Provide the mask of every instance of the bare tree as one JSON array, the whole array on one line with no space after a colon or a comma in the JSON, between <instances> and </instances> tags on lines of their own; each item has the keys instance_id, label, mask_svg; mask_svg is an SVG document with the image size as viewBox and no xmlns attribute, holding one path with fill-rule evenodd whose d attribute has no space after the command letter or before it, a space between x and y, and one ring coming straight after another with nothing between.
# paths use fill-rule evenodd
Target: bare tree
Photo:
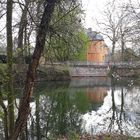
<instances>
[{"instance_id":1,"label":"bare tree","mask_svg":"<svg viewBox=\"0 0 140 140\"><path fill-rule=\"evenodd\" d=\"M120 19L118 18L118 14L119 14L117 10L116 4L114 1L112 2L107 3L106 8L103 13L103 22L99 22L98 20L98 23L102 30L101 31L102 34L106 36L107 36L107 37L111 42L112 46L110 47L112 47L111 56L113 57L116 46L117 42L118 44L119 34L119 29Z\"/></svg>"},{"instance_id":2,"label":"bare tree","mask_svg":"<svg viewBox=\"0 0 140 140\"><path fill-rule=\"evenodd\" d=\"M140 43L140 23L139 25L140 21L140 11L139 13L140 8L140 4L139 2L136 4L131 2L133 1L130 0L130 4L129 2L126 6L126 10L131 16L131 28L129 34L129 38L128 36L129 42L130 42L132 47L135 51L140 49L139 47Z\"/></svg>"},{"instance_id":3,"label":"bare tree","mask_svg":"<svg viewBox=\"0 0 140 140\"><path fill-rule=\"evenodd\" d=\"M119 25L118 29L119 27L119 38L118 40L119 44L118 46L121 50L121 57L122 57L121 59L123 62L124 58L124 52L128 44L129 43L130 43L129 39L130 35L130 31L132 30L132 18L131 14L127 11L127 9L126 5L121 5L117 8L119 8L120 14L121 15L118 15L119 20L120 18L119 23L120 21Z\"/></svg>"},{"instance_id":4,"label":"bare tree","mask_svg":"<svg viewBox=\"0 0 140 140\"><path fill-rule=\"evenodd\" d=\"M138 17L138 14L135 14L134 9L129 3L119 3L119 1L115 0L112 2L107 3L106 8L106 9L103 14L104 22L99 22L99 24L102 30L101 33L105 35L110 41L112 45L112 53L111 51L112 56L112 60L114 60L114 58L113 56L116 48L121 49L121 55L123 61L123 55L126 48L132 46L135 37L135 40L138 40L138 36L137 38L138 32L138 27L136 23L138 22L138 18L135 17L137 16Z\"/></svg>"}]
</instances>

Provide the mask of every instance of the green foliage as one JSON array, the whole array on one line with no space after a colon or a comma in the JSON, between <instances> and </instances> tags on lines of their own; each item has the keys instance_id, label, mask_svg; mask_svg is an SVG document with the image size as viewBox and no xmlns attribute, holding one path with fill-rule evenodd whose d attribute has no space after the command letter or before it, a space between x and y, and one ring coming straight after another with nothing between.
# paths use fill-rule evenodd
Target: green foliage
<instances>
[{"instance_id":1,"label":"green foliage","mask_svg":"<svg viewBox=\"0 0 140 140\"><path fill-rule=\"evenodd\" d=\"M69 84L69 83L64 82L63 84L58 82L54 83L48 83L47 85L47 89L46 87L46 83L45 85L39 84L36 92L37 97L40 96L39 100L40 102L40 107L39 105L41 118L40 122L41 130L42 134L46 134L48 131L49 135L49 139L56 139L59 137L64 137L68 139L69 140L78 140L80 135L81 123L81 118L80 116L89 109L89 104L86 95L82 90L78 89L79 90L72 89L68 90Z\"/></svg>"},{"instance_id":2,"label":"green foliage","mask_svg":"<svg viewBox=\"0 0 140 140\"><path fill-rule=\"evenodd\" d=\"M78 89L76 90L75 90L70 91L74 93L74 96L71 102L76 105L76 106L78 109L81 114L82 112L82 114L87 112L88 109L89 111L91 106L85 93L87 91L82 90L84 89L80 90L82 89Z\"/></svg>"},{"instance_id":3,"label":"green foliage","mask_svg":"<svg viewBox=\"0 0 140 140\"><path fill-rule=\"evenodd\" d=\"M67 2L68 4L67 6L63 5L59 6L56 6L52 21L51 20L50 32L48 37L46 41L46 47L44 52L44 56L45 56L47 61L61 61L72 60L81 50L85 43L85 36L84 36L82 27L81 20L83 12L81 9L81 7L77 1L77 5L73 3L69 2Z\"/></svg>"},{"instance_id":4,"label":"green foliage","mask_svg":"<svg viewBox=\"0 0 140 140\"><path fill-rule=\"evenodd\" d=\"M68 140L79 140L80 139L80 135L78 134L74 131L70 131L68 136Z\"/></svg>"},{"instance_id":5,"label":"green foliage","mask_svg":"<svg viewBox=\"0 0 140 140\"><path fill-rule=\"evenodd\" d=\"M8 77L7 76L7 68L6 64L0 64L0 82L1 84L6 82Z\"/></svg>"},{"instance_id":6,"label":"green foliage","mask_svg":"<svg viewBox=\"0 0 140 140\"><path fill-rule=\"evenodd\" d=\"M84 32L81 32L80 31L79 36L83 43L80 50L78 51L74 58L74 60L83 61L87 60L86 59L86 54L87 56L86 52L87 54L87 49L89 41L87 40L89 40L87 36Z\"/></svg>"}]
</instances>

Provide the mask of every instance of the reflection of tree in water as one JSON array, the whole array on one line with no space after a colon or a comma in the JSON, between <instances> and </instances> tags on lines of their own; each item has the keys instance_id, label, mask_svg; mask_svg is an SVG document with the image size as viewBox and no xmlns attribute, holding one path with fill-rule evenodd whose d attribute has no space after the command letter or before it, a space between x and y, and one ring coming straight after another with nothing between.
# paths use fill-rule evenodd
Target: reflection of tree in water
<instances>
[{"instance_id":1,"label":"reflection of tree in water","mask_svg":"<svg viewBox=\"0 0 140 140\"><path fill-rule=\"evenodd\" d=\"M122 86L123 87L117 87L114 82L110 90L109 90L107 95L104 100L103 105L98 108L98 110L93 110L90 112L86 113L83 117L83 127L86 131L87 132L91 134L96 134L112 132L111 133L123 134L131 136L140 136L140 105L140 93L139 95L140 88L136 87L131 87L131 91L127 86L127 88Z\"/></svg>"},{"instance_id":2,"label":"reflection of tree in water","mask_svg":"<svg viewBox=\"0 0 140 140\"><path fill-rule=\"evenodd\" d=\"M67 90L68 87L62 87L62 84L60 89L60 87L56 87L56 89L45 89L43 95L42 95L39 96L39 92L37 97L36 95L36 118L35 123L36 124L32 124L32 134L36 135L38 139L39 140L42 138L54 138L60 136L64 136L66 137L72 134L73 133L77 134L80 133L81 123L81 121L80 116L83 111L82 109L80 110L79 110L82 105L79 104L84 104L84 103L80 101L84 99L84 97L81 97L85 94L78 94L73 97L72 98L70 94ZM36 125L36 128L33 128L35 127Z\"/></svg>"},{"instance_id":3,"label":"reflection of tree in water","mask_svg":"<svg viewBox=\"0 0 140 140\"><path fill-rule=\"evenodd\" d=\"M110 119L110 122L108 127L108 131L111 132L112 130L112 128L113 130L116 124L118 128L118 129L117 131L121 134L123 134L122 120L123 122L125 118L124 105L124 90L125 89L121 88L121 101L120 106L116 105L115 100L116 102L115 98L115 94L114 96L115 90L115 84L114 79L113 77L111 83L112 85L111 90L112 106L110 110L108 111L112 111L112 115Z\"/></svg>"},{"instance_id":4,"label":"reflection of tree in water","mask_svg":"<svg viewBox=\"0 0 140 140\"><path fill-rule=\"evenodd\" d=\"M30 114L30 116L28 120L28 124L24 132L20 137L21 140L44 140L54 138L61 136L69 137L70 135L72 136L80 133L81 125L81 114L85 113L88 110L89 106L88 101L85 94L86 93L81 90L80 90L74 93L72 90L68 91L69 83L64 82L63 84L62 82L58 83L50 82L47 85L44 81L44 83L39 83L36 88L34 93L35 97L33 97L31 102L32 110L32 114ZM0 139L4 139L4 120L3 122L4 116L2 108L0 111ZM22 90L21 86L20 88L15 92L18 92L18 90ZM0 93L0 98L2 100L1 95ZM18 101L18 96L17 95L17 99ZM0 100L0 104L1 104L1 100ZM1 93L1 89L0 92Z\"/></svg>"},{"instance_id":5,"label":"reflection of tree in water","mask_svg":"<svg viewBox=\"0 0 140 140\"><path fill-rule=\"evenodd\" d=\"M110 119L110 123L108 129L110 133L111 131L114 127L115 123L116 123L118 127L118 131L120 131L120 134L123 134L122 122L125 118L124 105L124 91L122 87L121 92L121 103L120 110L118 106L116 106L115 101L114 91L115 91L114 87L112 87L111 96L112 94L112 109L111 107L112 113L112 117Z\"/></svg>"},{"instance_id":6,"label":"reflection of tree in water","mask_svg":"<svg viewBox=\"0 0 140 140\"><path fill-rule=\"evenodd\" d=\"M130 129L130 127L131 127L135 128L140 129L139 127L140 125L138 122L138 120L134 120L137 122L135 122L131 119L131 115L134 114L135 111L131 112L130 109L131 106L127 107L126 108L125 97L127 100L126 95L126 91L127 93L130 91L126 90L124 93L124 89L122 86L121 91L120 98L121 100L120 105L118 105L114 102L116 101L114 94L115 96L114 92L115 94L114 90L115 91L114 87L112 87L111 96L112 94L112 106L111 111L112 109L112 117L110 119L110 123L108 128L109 132L114 131L115 126L119 127L117 128L119 129L115 131L118 133L119 131L119 134L126 134L130 135L132 134L128 134ZM132 96L130 100L133 100L133 98ZM131 95L133 94L132 92ZM136 103L136 100L135 101Z\"/></svg>"}]
</instances>

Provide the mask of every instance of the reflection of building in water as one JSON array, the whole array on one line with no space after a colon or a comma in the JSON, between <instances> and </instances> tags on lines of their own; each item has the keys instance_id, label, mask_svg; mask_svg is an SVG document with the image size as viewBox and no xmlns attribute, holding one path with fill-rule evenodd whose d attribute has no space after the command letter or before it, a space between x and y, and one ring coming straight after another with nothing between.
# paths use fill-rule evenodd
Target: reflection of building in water
<instances>
[{"instance_id":1,"label":"reflection of building in water","mask_svg":"<svg viewBox=\"0 0 140 140\"><path fill-rule=\"evenodd\" d=\"M93 108L96 109L97 109L97 107L101 106L103 102L105 97L107 94L107 88L103 87L97 87L93 88L87 88L87 93L86 94L89 100L93 105Z\"/></svg>"},{"instance_id":2,"label":"reflection of building in water","mask_svg":"<svg viewBox=\"0 0 140 140\"><path fill-rule=\"evenodd\" d=\"M103 102L104 99L107 94L107 89L102 87L98 87L96 88L87 88L87 95L90 101L97 103L99 103Z\"/></svg>"}]
</instances>

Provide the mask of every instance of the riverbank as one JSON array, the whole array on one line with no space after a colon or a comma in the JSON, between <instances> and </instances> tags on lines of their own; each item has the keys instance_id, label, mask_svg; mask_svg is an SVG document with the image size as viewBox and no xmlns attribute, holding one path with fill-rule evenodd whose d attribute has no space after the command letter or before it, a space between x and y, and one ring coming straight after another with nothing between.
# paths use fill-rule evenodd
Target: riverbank
<instances>
[{"instance_id":1,"label":"riverbank","mask_svg":"<svg viewBox=\"0 0 140 140\"><path fill-rule=\"evenodd\" d=\"M51 65L47 65L49 66L39 66L38 70L37 71L37 81L69 81L70 79L69 71L67 67L62 65L55 66Z\"/></svg>"},{"instance_id":2,"label":"riverbank","mask_svg":"<svg viewBox=\"0 0 140 140\"><path fill-rule=\"evenodd\" d=\"M69 81L70 79L70 77L68 69L66 66L56 66L51 65L47 66L39 66L37 70L36 78L36 82L41 81ZM20 66L16 64L14 64L13 67L13 78L15 83L20 83L18 82L23 83L25 81L27 69L28 67L28 65L20 65ZM7 72L7 68L6 64L0 64L0 82L4 82L6 79Z\"/></svg>"},{"instance_id":3,"label":"riverbank","mask_svg":"<svg viewBox=\"0 0 140 140\"><path fill-rule=\"evenodd\" d=\"M70 81L72 78L69 71L70 71L68 66L66 65L55 65L51 64L53 65L40 65L37 70L36 79L37 82L42 81ZM107 77L105 78L114 78L113 83L116 82L114 83L120 84L125 81L126 85L127 85L131 82L136 82L134 83L139 84L140 84L140 75L139 73L135 73L134 75L134 71L130 71L129 76L124 75L124 76L118 74L115 70L111 70ZM25 65L20 65L14 64L13 67L13 77L15 82L17 83L25 80L27 68L28 68L28 65L24 64ZM5 79L6 73L6 64L0 64L0 81L4 81L1 79ZM89 77L92 79L99 79L96 77ZM82 78L84 77L75 77L78 78ZM87 78L88 77L86 77L83 78ZM132 80L133 78L134 79L133 81ZM130 81L129 79L131 79Z\"/></svg>"},{"instance_id":4,"label":"riverbank","mask_svg":"<svg viewBox=\"0 0 140 140\"><path fill-rule=\"evenodd\" d=\"M108 74L109 76L113 75L111 76L118 77L137 77L135 78L140 77L140 67L138 66L136 67L132 66L134 67L130 66L124 67L126 66L122 67L113 66L110 68L110 72Z\"/></svg>"}]
</instances>

